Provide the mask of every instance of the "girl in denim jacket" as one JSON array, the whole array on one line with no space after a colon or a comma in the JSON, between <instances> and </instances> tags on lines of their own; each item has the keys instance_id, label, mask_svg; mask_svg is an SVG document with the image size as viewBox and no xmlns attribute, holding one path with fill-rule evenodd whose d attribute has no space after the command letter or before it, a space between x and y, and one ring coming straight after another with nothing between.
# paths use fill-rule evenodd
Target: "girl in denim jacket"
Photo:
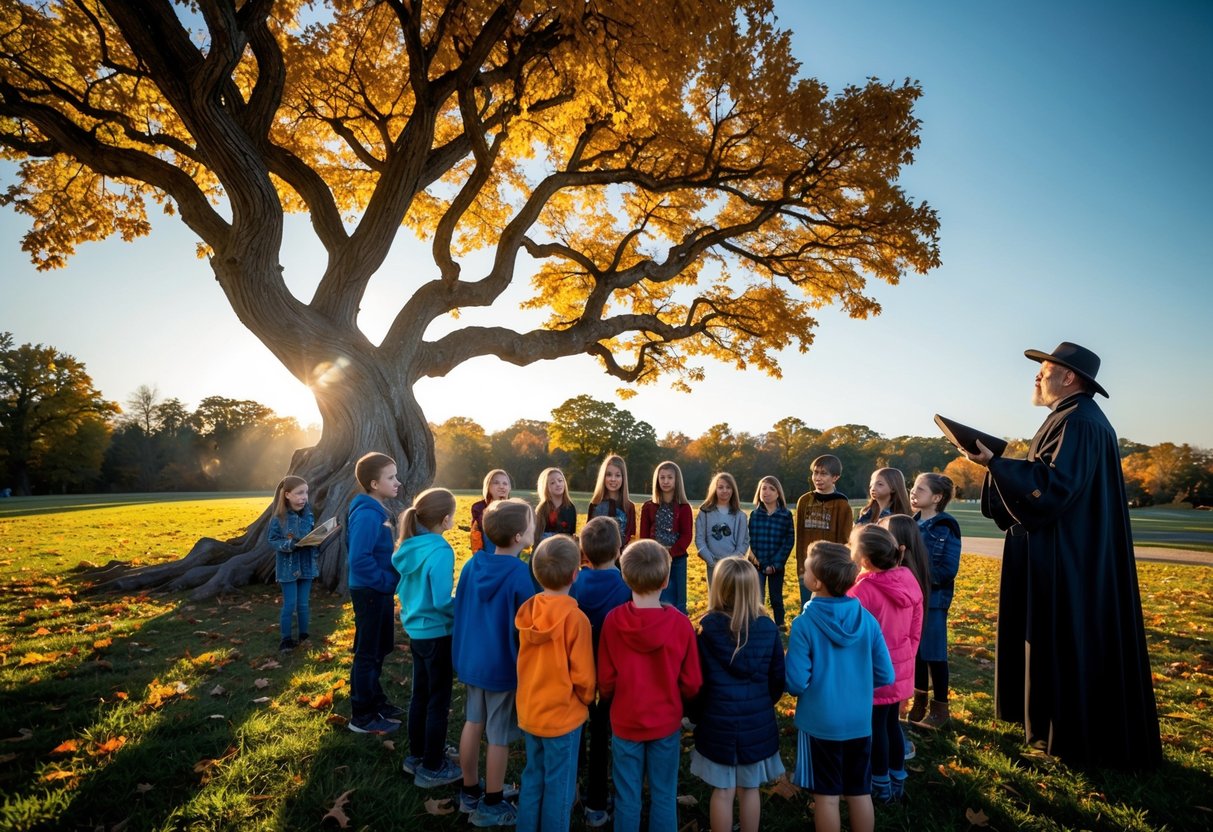
<instances>
[{"instance_id":1,"label":"girl in denim jacket","mask_svg":"<svg viewBox=\"0 0 1213 832\"><path fill-rule=\"evenodd\" d=\"M295 543L312 531L315 524L313 510L308 500L308 483L298 476L286 476L277 486L267 535L269 544L276 552L275 578L282 590L283 600L280 618L281 637L280 651L290 650L309 638L310 594L312 582L317 576L317 548L312 546L297 548ZM292 639L294 618L298 619L299 641Z\"/></svg>"}]
</instances>

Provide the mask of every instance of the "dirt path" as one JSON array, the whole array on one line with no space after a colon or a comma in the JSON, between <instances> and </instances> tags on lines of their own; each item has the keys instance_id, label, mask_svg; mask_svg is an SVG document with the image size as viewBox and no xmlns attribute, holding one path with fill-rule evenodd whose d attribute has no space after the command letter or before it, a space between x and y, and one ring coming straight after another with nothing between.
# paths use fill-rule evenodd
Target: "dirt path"
<instances>
[{"instance_id":1,"label":"dirt path","mask_svg":"<svg viewBox=\"0 0 1213 832\"><path fill-rule=\"evenodd\" d=\"M1168 547L1138 546L1135 550L1137 560L1209 565L1213 565L1213 552L1196 551ZM963 540L962 547L963 552L986 556L1001 557L1003 544L1003 538L982 538L968 537Z\"/></svg>"}]
</instances>

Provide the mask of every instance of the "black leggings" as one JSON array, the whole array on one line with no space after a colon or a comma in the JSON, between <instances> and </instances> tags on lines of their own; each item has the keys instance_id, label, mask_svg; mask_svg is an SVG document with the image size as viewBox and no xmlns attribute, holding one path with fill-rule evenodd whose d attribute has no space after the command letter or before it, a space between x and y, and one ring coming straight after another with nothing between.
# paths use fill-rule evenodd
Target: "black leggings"
<instances>
[{"instance_id":1,"label":"black leggings","mask_svg":"<svg viewBox=\"0 0 1213 832\"><path fill-rule=\"evenodd\" d=\"M917 657L915 663L915 678L914 685L917 690L924 691L928 690L928 674L933 687L935 701L945 702L948 700L949 686L949 668L947 660L929 662Z\"/></svg>"},{"instance_id":2,"label":"black leggings","mask_svg":"<svg viewBox=\"0 0 1213 832\"><path fill-rule=\"evenodd\" d=\"M899 719L900 702L880 705L874 705L872 713L872 734L871 771L873 776L886 776L890 770L900 771L904 769L904 739Z\"/></svg>"}]
</instances>

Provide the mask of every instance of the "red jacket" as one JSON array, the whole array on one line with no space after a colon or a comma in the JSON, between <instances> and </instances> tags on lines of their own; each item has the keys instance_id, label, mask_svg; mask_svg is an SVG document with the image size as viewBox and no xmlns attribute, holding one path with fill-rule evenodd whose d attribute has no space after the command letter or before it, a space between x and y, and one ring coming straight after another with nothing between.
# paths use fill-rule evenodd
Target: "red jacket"
<instances>
[{"instance_id":1,"label":"red jacket","mask_svg":"<svg viewBox=\"0 0 1213 832\"><path fill-rule=\"evenodd\" d=\"M678 535L676 542L668 548L672 558L686 557L687 549L693 538L694 530L694 518L690 504L682 503L675 505L674 530ZM654 528L657 508L657 504L651 500L643 503L640 520L640 539L654 539Z\"/></svg>"},{"instance_id":2,"label":"red jacket","mask_svg":"<svg viewBox=\"0 0 1213 832\"><path fill-rule=\"evenodd\" d=\"M679 729L684 712L684 701L695 697L702 684L702 674L694 630L688 618L672 606L640 609L631 600L613 609L604 620L599 648L598 667L599 692L603 699L611 699L611 726L614 733L626 740L640 742L667 737Z\"/></svg>"}]
</instances>

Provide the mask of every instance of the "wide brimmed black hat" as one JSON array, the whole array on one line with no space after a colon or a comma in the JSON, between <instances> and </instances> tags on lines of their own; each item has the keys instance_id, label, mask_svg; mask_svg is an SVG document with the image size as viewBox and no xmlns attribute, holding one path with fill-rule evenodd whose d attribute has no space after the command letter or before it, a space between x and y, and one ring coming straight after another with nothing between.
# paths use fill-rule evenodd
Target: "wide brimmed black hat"
<instances>
[{"instance_id":1,"label":"wide brimmed black hat","mask_svg":"<svg viewBox=\"0 0 1213 832\"><path fill-rule=\"evenodd\" d=\"M1094 390L1105 397L1109 397L1109 393L1095 380L1100 366L1100 358L1094 352L1079 345L1069 342L1062 342L1051 354L1036 350L1025 350L1025 356L1033 361L1042 362L1046 361L1066 367L1084 379Z\"/></svg>"}]
</instances>

